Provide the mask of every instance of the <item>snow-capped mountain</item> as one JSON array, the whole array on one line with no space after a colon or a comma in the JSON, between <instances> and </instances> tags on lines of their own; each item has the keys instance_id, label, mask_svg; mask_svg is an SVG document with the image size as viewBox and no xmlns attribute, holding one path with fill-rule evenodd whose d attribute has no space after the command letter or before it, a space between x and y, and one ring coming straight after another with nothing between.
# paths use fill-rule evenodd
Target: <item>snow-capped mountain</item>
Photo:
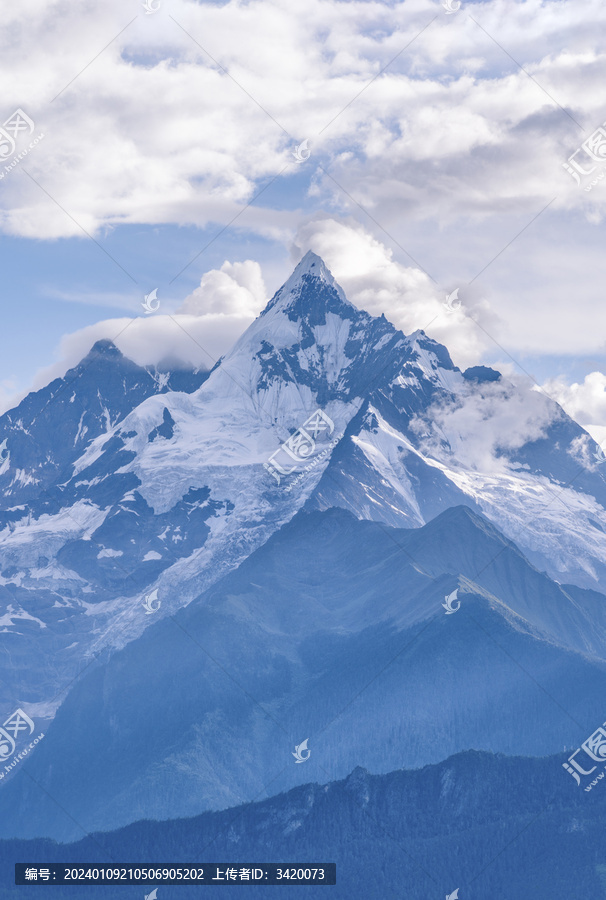
<instances>
[{"instance_id":1,"label":"snow-capped mountain","mask_svg":"<svg viewBox=\"0 0 606 900\"><path fill-rule=\"evenodd\" d=\"M606 590L606 466L601 466L593 440L552 401L529 388L512 385L493 370L480 366L462 373L452 364L445 348L418 332L403 341L397 374L367 392L361 409L348 428L310 501L316 509L340 506L359 516L391 524L421 525L449 506L463 502L487 516L538 565L559 581L571 581L588 588ZM525 430L531 437L522 442L510 434Z\"/></svg>"},{"instance_id":2,"label":"snow-capped mountain","mask_svg":"<svg viewBox=\"0 0 606 900\"><path fill-rule=\"evenodd\" d=\"M402 338L388 322L359 312L347 301L319 258L309 254L262 314L196 392L170 391L146 399L91 441L72 465L72 470L14 513L15 519L2 534L2 553L10 564L5 583L27 593L22 602L13 592L6 598L6 628L19 632L24 624L16 616L36 606L36 627L43 630L51 610L75 602L85 610L89 633L79 632L70 659L87 659L107 645L121 645L150 624L141 605L147 592L158 591L163 616L183 605L261 546L305 501L329 456L324 457L303 491L281 490L265 467L270 457L319 407L324 411L317 442L331 449L360 405L365 370L379 371L385 364L385 353ZM20 703L48 700L48 684L40 691L22 689L17 678L10 685ZM62 655L53 648L57 689L74 675L73 665L63 670Z\"/></svg>"},{"instance_id":3,"label":"snow-capped mountain","mask_svg":"<svg viewBox=\"0 0 606 900\"><path fill-rule=\"evenodd\" d=\"M446 349L418 332L406 338L383 317L374 318L349 303L320 258L309 252L266 308L199 388L192 379L170 391L175 375L154 376L123 359L106 341L61 381L26 399L2 421L7 507L0 539L4 591L3 629L45 647L52 632L55 681L35 686L11 677L6 703L45 701L75 675L74 664L107 646L121 646L150 624L142 606L147 592L158 591L162 617L188 602L259 547L306 503L317 508L340 506L359 516L391 524L418 526L449 506L465 503L489 516L538 565L557 579L603 589L606 584L606 487L598 463L591 460L589 437L554 404L539 397L540 407L530 413L544 422L533 440L507 448L507 424L488 468L468 451L475 441L461 438L467 407L485 396L482 430L487 431L502 409L521 411L524 390L504 383L494 371L480 368L462 373L453 365ZM289 455L281 448L320 409L313 454L309 440ZM62 633L76 618L81 621L62 654Z\"/></svg>"},{"instance_id":4,"label":"snow-capped mountain","mask_svg":"<svg viewBox=\"0 0 606 900\"><path fill-rule=\"evenodd\" d=\"M0 494L4 499L0 520L3 525L19 518L15 510L5 508L12 504L21 504L38 495L64 475L69 478L71 468L93 439L108 433L129 412L149 396L175 390L191 392L202 384L209 373L174 369L163 366L152 368L141 367L125 357L110 340L99 340L79 364L41 390L31 393L15 408L0 416L0 460Z\"/></svg>"},{"instance_id":5,"label":"snow-capped mountain","mask_svg":"<svg viewBox=\"0 0 606 900\"><path fill-rule=\"evenodd\" d=\"M95 620L86 614L89 606L97 597L98 586L85 581L58 561L59 552L90 523L104 518L90 506L58 502L58 486L72 477L74 463L95 438L109 435L115 424L148 397L174 391L196 391L208 376L208 372L187 370L161 365L155 368L142 368L123 356L111 341L98 341L81 363L43 389L29 394L16 408L0 416L0 632L5 665L0 683L0 705L7 710L22 701L45 701L32 709L39 715L50 714L60 699L57 695L81 670ZM125 572L114 566L118 581L125 577ZM106 559L106 567L112 568L112 558Z\"/></svg>"},{"instance_id":6,"label":"snow-capped mountain","mask_svg":"<svg viewBox=\"0 0 606 900\"><path fill-rule=\"evenodd\" d=\"M150 666L165 680L189 660L193 680L200 666L199 647L191 658L187 635L173 639L180 623L197 635L198 644L288 717L290 707L298 713L286 729L288 742L300 741L317 712L328 715L371 668L385 645L431 620L436 602L458 584L486 629L530 656L555 692L564 688L564 661L572 658L591 699L602 686L606 625L602 611L606 584L606 485L589 436L548 399L481 366L461 373L444 347L419 332L406 337L383 317L375 318L350 304L320 258L309 252L267 307L208 376L151 373L133 366L105 342L58 384L29 397L2 421L6 504L0 535L2 640L8 662L1 700L8 714L19 705L33 717L51 717L72 681L91 663L91 673L72 693L32 761L78 804L85 783L105 800L90 813L89 827L103 827L141 815L176 815L233 802L264 785L274 734L263 727L264 716L237 701L238 690L212 682L212 665L185 707L159 681L146 705L135 672L150 686ZM499 722L477 731L473 717L493 704L491 689L465 714L452 697L452 719L467 723L460 734L438 731L429 745L410 746L405 725L393 732L389 716L407 697L398 678L369 706L367 727L382 735L378 757L370 745L334 734L328 752L338 778L358 763L381 769L431 761L472 745L512 752L552 752L574 738L554 716L543 721L544 730L501 739ZM365 539L387 542L392 557L406 544L405 569L369 554L368 572L379 566L384 580L400 570L409 600L399 609L396 594L377 604L369 573L358 575L364 592L342 584L324 598L311 551L298 578L308 586L291 609L288 578L297 554L266 557L280 590L268 605L271 585L258 573L244 590L249 563L293 524L336 508L354 523L334 551L344 558ZM245 726L267 747L262 764L247 755ZM310 604L324 616L319 644L299 603ZM491 559L480 536L488 519L501 531ZM18 775L0 787L19 795L25 813L32 798ZM126 740L138 744L145 768L138 774L128 768ZM462 506L480 514L470 531L467 520L448 520L448 509ZM116 747L123 778L108 770L100 748ZM436 551L423 526L440 516L440 554ZM184 793L195 772L201 786L190 807ZM82 761L95 760L95 780L83 776ZM127 696L127 715L114 695L113 683ZM168 725L149 733L155 710ZM291 689L310 693L307 702L295 704ZM243 726L225 718L221 697L232 717L242 712ZM421 539L386 537L395 527ZM474 677L483 678L487 663L481 653ZM39 819L60 832L50 809ZM341 669L329 665L337 641ZM364 646L364 670L355 673ZM185 727L188 741L174 737Z\"/></svg>"}]
</instances>

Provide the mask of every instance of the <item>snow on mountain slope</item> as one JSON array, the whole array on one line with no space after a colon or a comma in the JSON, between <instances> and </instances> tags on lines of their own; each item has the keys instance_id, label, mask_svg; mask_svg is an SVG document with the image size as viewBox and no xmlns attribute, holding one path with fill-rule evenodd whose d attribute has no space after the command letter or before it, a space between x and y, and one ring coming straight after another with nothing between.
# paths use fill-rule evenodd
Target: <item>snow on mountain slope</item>
<instances>
[{"instance_id":1,"label":"snow on mountain slope","mask_svg":"<svg viewBox=\"0 0 606 900\"><path fill-rule=\"evenodd\" d=\"M350 424L309 504L311 508L343 507L361 516L392 524L420 525L450 506L465 503L489 517L511 539L520 545L533 561L559 581L570 581L589 588L606 589L606 481L599 461L588 452L594 442L554 402L524 386L516 386L487 369L474 378L454 368L443 347L417 333L406 340L402 355L410 354L398 376L367 393L363 407Z\"/></svg>"},{"instance_id":2,"label":"snow on mountain slope","mask_svg":"<svg viewBox=\"0 0 606 900\"><path fill-rule=\"evenodd\" d=\"M156 551L162 556L156 568L162 569L153 583L163 601L162 615L175 610L249 555L294 514L321 473L328 457L308 476L309 485L303 495L281 490L264 466L284 441L320 407L325 417L316 436L318 449L328 449L339 438L361 402L346 389L350 369L356 371L386 334L394 331L388 323L360 314L348 303L319 259L310 253L260 316L197 392L187 395L174 393L148 399L126 417L110 435L96 439L75 466L75 476L68 488L74 496L102 505L121 478L136 486L135 493L145 506L145 517L153 519L145 547L140 543L136 553ZM205 535L191 530L189 552L183 554L183 535L173 535L159 546L156 534L158 517L169 516L188 492L204 490L209 508ZM108 622L108 633L118 646L139 633L147 624L128 596L115 602L120 628ZM124 508L117 489L111 524L119 540L111 546L111 530L103 546L129 556L123 538L131 511ZM79 574L94 578L89 557L82 561L71 548L70 564ZM165 422L171 423L165 434L150 441L150 435ZM122 565L136 562L121 558ZM94 646L106 639L103 633Z\"/></svg>"},{"instance_id":3,"label":"snow on mountain slope","mask_svg":"<svg viewBox=\"0 0 606 900\"><path fill-rule=\"evenodd\" d=\"M321 407L324 417L313 435L324 454L306 477L308 494L328 459L328 454L362 401L346 386L369 358L380 356L385 337L397 340L397 333L389 323L358 312L345 298L319 259L308 253L289 281L197 392L170 392L148 398L113 425L113 418L74 461L71 475L53 483L14 513L14 520L0 535L0 550L11 563L5 572L8 606L19 586L23 608L45 609L51 599L62 608L85 609L87 617L78 616L76 648L63 655L53 648L58 688L73 675L73 663L108 645L120 646L150 624L141 605L147 590L156 589L162 605L157 617L170 614L247 556L295 513L306 497L280 488L264 466L285 440ZM48 699L16 667L6 690L22 703ZM21 647L22 629L8 625L11 642ZM33 646L41 635L28 635L26 639Z\"/></svg>"},{"instance_id":4,"label":"snow on mountain slope","mask_svg":"<svg viewBox=\"0 0 606 900\"><path fill-rule=\"evenodd\" d=\"M194 390L201 385L209 373L183 370L167 371L162 366L154 369L141 367L125 357L109 340L99 340L79 364L41 390L31 393L14 409L0 416L0 494L7 504L18 505L34 497L63 475L69 476L71 466L94 438L107 433L129 412L148 396L172 390ZM0 513L0 524L11 521L10 510Z\"/></svg>"},{"instance_id":5,"label":"snow on mountain slope","mask_svg":"<svg viewBox=\"0 0 606 900\"><path fill-rule=\"evenodd\" d=\"M9 413L10 506L3 514L0 548L3 560L0 605L4 641L11 663L0 699L10 706L47 701L96 653L125 645L157 619L175 612L244 560L303 507L343 506L359 517L395 525L420 526L445 509L462 503L485 513L539 565L555 576L588 588L606 586L606 484L592 455L588 436L555 405L481 367L462 373L452 364L447 349L418 332L406 338L383 317L374 318L350 304L320 258L309 252L255 321L197 390L148 391L142 400L118 365L103 377L89 362L60 407L49 385L47 424L30 446L24 415ZM58 421L67 453L60 463L41 464L56 453ZM156 590L161 606L152 617L143 608L145 595ZM45 675L27 669L24 659L37 657ZM17 436L31 457L27 466L18 459ZM108 376L112 384L110 404L102 392Z\"/></svg>"},{"instance_id":6,"label":"snow on mountain slope","mask_svg":"<svg viewBox=\"0 0 606 900\"><path fill-rule=\"evenodd\" d=\"M108 596L106 592L57 560L64 546L98 527L106 517L103 508L86 500L57 499L57 485L70 480L74 463L98 435L103 439L120 420L147 397L177 389L193 392L203 383L209 373L175 369L171 372L162 365L152 369L142 368L123 356L110 341L98 341L81 363L43 389L29 394L17 407L0 417L0 588L0 647L3 669L0 684L0 705L7 711L23 700L42 703L30 709L47 718L59 702L57 694L80 672L94 622L86 613L91 601ZM123 578L125 573L109 559L105 563ZM95 544L95 553L103 553L103 548Z\"/></svg>"}]
</instances>

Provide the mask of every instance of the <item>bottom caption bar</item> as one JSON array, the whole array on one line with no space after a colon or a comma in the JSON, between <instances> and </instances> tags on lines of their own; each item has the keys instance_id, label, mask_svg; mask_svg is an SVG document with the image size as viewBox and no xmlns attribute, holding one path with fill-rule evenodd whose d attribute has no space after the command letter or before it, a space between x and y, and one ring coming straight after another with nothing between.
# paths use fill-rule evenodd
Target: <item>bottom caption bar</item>
<instances>
[{"instance_id":1,"label":"bottom caption bar","mask_svg":"<svg viewBox=\"0 0 606 900\"><path fill-rule=\"evenodd\" d=\"M126 864L109 867L96 864L61 864L55 863L46 865L15 863L15 885L106 885L110 884L133 885L177 885L181 884L200 885L242 884L271 885L336 885L336 864L292 864L256 863L251 865L220 863L193 865L158 864L154 865Z\"/></svg>"}]
</instances>

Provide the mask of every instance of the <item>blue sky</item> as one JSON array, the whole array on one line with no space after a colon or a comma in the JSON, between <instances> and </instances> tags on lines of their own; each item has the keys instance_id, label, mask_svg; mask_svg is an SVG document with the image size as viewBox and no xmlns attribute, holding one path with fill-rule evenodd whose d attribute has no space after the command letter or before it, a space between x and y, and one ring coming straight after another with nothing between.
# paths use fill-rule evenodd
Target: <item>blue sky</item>
<instances>
[{"instance_id":1,"label":"blue sky","mask_svg":"<svg viewBox=\"0 0 606 900\"><path fill-rule=\"evenodd\" d=\"M420 327L447 344L457 365L486 363L514 371L517 361L586 425L606 427L606 348L602 292L604 187L576 184L562 165L592 135L606 118L600 86L606 57L598 25L606 16L597 0L579 6L565 0L465 3L453 12L435 0L394 4L313 0L304 7L274 0L212 4L165 0L148 16L137 2L110 2L101 9L58 9L34 0L8 13L3 48L5 125L16 108L27 114L25 126L14 136L17 161L0 181L5 344L0 370L3 408L75 362L95 337L119 332L130 317L141 316L122 349L149 363L180 346L163 344L161 324L142 315L142 297L155 287L162 304L157 316L189 313L184 323L215 357L226 350L308 248L322 255L354 303L385 315L406 332ZM463 304L461 314L444 313L444 298L457 287ZM307 137L311 157L298 165L292 151ZM573 158L600 173L600 163L582 151Z\"/></svg>"}]
</instances>

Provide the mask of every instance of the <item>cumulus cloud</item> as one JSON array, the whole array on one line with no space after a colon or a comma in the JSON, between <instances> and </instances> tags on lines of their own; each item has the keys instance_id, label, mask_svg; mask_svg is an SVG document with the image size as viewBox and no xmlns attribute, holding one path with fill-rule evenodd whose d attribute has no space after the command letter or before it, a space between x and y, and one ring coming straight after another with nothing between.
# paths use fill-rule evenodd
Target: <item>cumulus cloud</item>
<instances>
[{"instance_id":1,"label":"cumulus cloud","mask_svg":"<svg viewBox=\"0 0 606 900\"><path fill-rule=\"evenodd\" d=\"M294 141L311 137L313 151L308 168L324 198L344 203L341 188L313 164L316 158L387 227L394 217L456 219L471 214L499 216L516 206L531 211L556 195L559 206L581 208L596 219L604 210L605 192L582 193L561 165L586 136L560 107L571 110L589 133L605 119L599 86L606 67L606 55L597 40L606 13L600 0L577 4L546 0L506 3L490 0L473 7L482 29L467 17L447 18L432 0L403 4L317 0L295 5L287 0L231 0L220 5L176 0L153 16L129 18L121 1L88 5L84 15L78 6L30 0L6 11L0 57L6 114L21 106L47 136L27 157L27 168L43 187L11 171L3 181L5 206L0 225L8 233L44 238L81 234L76 222L91 233L115 224L168 222L201 225L229 221L253 196L262 179L299 170L290 155ZM262 215L252 209L248 222L263 233L283 227L278 208ZM504 54L491 35L532 74L534 81Z\"/></svg>"},{"instance_id":2,"label":"cumulus cloud","mask_svg":"<svg viewBox=\"0 0 606 900\"><path fill-rule=\"evenodd\" d=\"M505 473L510 467L508 455L527 443L545 436L547 427L560 416L557 406L542 394L529 388L528 383L521 380L511 382L501 381L466 386L453 402L432 405L423 416L414 417L411 425L421 439L421 446L428 455L448 462L452 457L461 460L476 471L486 473Z\"/></svg>"},{"instance_id":3,"label":"cumulus cloud","mask_svg":"<svg viewBox=\"0 0 606 900\"><path fill-rule=\"evenodd\" d=\"M586 192L562 165L606 119L603 96L606 56L601 40L606 13L602 0L520 0L468 3L457 15L447 16L437 0L412 0L406 3L268 0L228 0L222 4L172 0L151 17L116 0L85 6L27 0L4 10L0 47L4 119L20 106L46 136L8 173L0 160L1 191L0 231L33 239L51 239L104 233L125 225L234 226L284 245L311 246L324 256L354 303L385 315L405 331L421 328L447 344L461 367L478 362L493 339L511 352L595 352L600 330L589 327L604 306L594 264L602 248L597 228L606 208L605 181ZM261 275L249 260L208 274L181 307L182 313L206 320L191 326L218 356L263 304ZM329 210L334 223L298 226L309 207ZM292 148L308 137L312 154L303 166L293 161ZM457 312L444 312L445 294L459 287L463 307ZM492 290L464 286L487 269ZM112 329L102 324L91 326L96 335ZM138 324L132 334L156 328Z\"/></svg>"},{"instance_id":4,"label":"cumulus cloud","mask_svg":"<svg viewBox=\"0 0 606 900\"><path fill-rule=\"evenodd\" d=\"M31 389L38 389L46 384L53 378L60 377L84 357L95 342L101 339L112 340L124 355L140 365L153 366L168 358L185 367L210 369L219 356L227 350L231 344L233 323L230 316L211 315L207 317L185 316L171 316L157 314L147 317L106 319L62 337L57 353L59 359L55 364L38 371Z\"/></svg>"},{"instance_id":5,"label":"cumulus cloud","mask_svg":"<svg viewBox=\"0 0 606 900\"><path fill-rule=\"evenodd\" d=\"M268 299L259 262L250 260L232 263L226 260L219 270L211 270L203 275L200 284L184 301L176 312L198 316L217 313L232 316L248 317L255 318L266 304Z\"/></svg>"},{"instance_id":6,"label":"cumulus cloud","mask_svg":"<svg viewBox=\"0 0 606 900\"><path fill-rule=\"evenodd\" d=\"M606 375L598 371L594 371L586 376L583 382L568 384L562 376L544 382L543 389L561 405L569 415L585 428L598 444L606 444Z\"/></svg>"},{"instance_id":7,"label":"cumulus cloud","mask_svg":"<svg viewBox=\"0 0 606 900\"><path fill-rule=\"evenodd\" d=\"M1 231L35 239L98 233L125 224L225 225L238 217L238 226L287 245L309 200L341 217L354 217L399 255L397 243L382 238L381 225L437 280L448 281L450 291L476 276L488 263L496 285L492 310L504 323L493 336L514 350L538 350L538 342L555 352L592 350L593 333L583 324L601 303L591 265L602 246L580 229L601 220L606 202L603 184L586 193L562 166L606 117L600 85L606 73L606 54L598 39L606 14L602 0L576 4L559 0L488 0L450 17L432 0L393 4L312 0L300 5L286 0L233 0L220 4L172 0L152 16L128 16L120 0L86 6L30 0L6 10L0 53L6 115L21 106L46 136L2 181ZM463 361L474 361L488 338L454 318L432 324L435 337L454 338L453 351ZM418 296L431 291L401 254L399 280L377 251L382 294L411 296L417 277ZM550 203L550 211L579 213L575 223L563 218L546 234L546 219L526 230L532 218ZM464 302L490 334L488 305L467 295ZM293 145L309 137L312 157L301 167L292 158ZM425 327L413 309L399 313L403 327ZM359 285L360 303L373 304L373 292ZM220 297L220 276L202 286ZM574 310L568 300L572 286L578 295ZM554 244L568 250L553 259Z\"/></svg>"}]
</instances>

